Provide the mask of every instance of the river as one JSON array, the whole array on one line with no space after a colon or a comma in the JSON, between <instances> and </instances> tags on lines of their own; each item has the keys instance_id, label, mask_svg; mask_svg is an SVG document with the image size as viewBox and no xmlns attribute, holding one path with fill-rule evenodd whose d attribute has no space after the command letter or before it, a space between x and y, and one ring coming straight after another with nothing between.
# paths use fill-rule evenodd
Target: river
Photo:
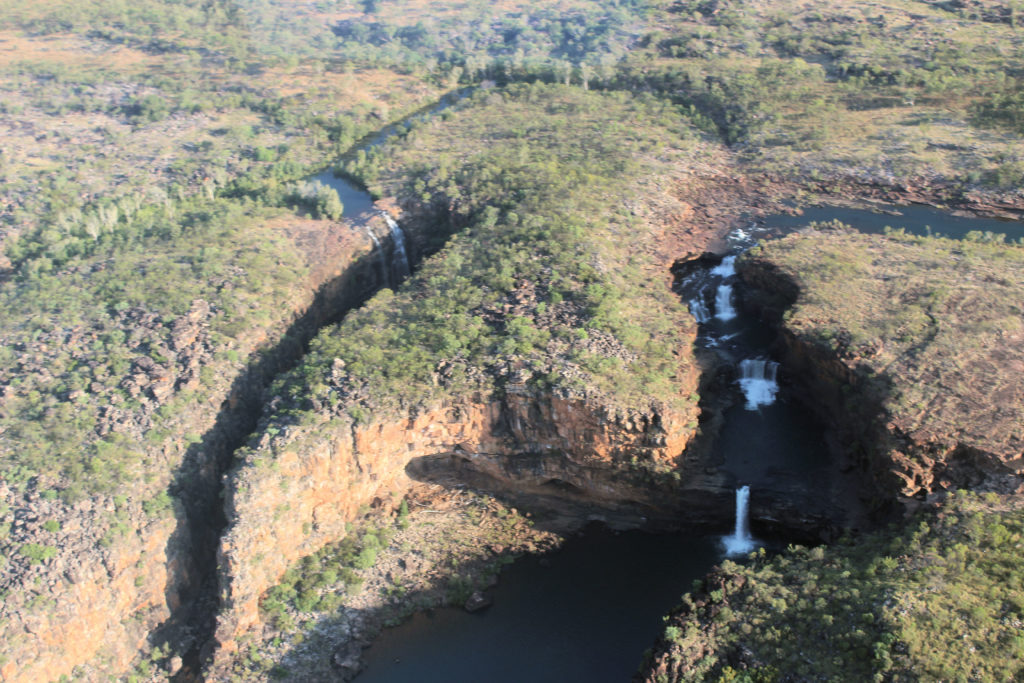
<instances>
[{"instance_id":1,"label":"river","mask_svg":"<svg viewBox=\"0 0 1024 683\"><path fill-rule=\"evenodd\" d=\"M389 139L408 130L409 126L424 121L462 101L473 92L476 88L464 88L446 95L437 102L421 109L399 121L362 138L332 166L307 178L332 188L337 192L344 208L343 216L346 220L353 221L364 219L374 212L373 198L366 189L350 179L336 173L335 169L342 168L346 162L356 158L360 152L367 153L371 152Z\"/></svg>"}]
</instances>

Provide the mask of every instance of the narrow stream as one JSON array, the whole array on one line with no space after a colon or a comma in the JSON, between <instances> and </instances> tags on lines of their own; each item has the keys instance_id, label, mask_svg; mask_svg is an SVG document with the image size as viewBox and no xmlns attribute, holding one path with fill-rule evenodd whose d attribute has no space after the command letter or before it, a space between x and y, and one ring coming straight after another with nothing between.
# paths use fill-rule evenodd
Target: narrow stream
<instances>
[{"instance_id":1,"label":"narrow stream","mask_svg":"<svg viewBox=\"0 0 1024 683\"><path fill-rule=\"evenodd\" d=\"M458 681L618 682L628 680L662 626L660 618L678 603L683 592L726 556L722 538L626 532L618 535L604 528L589 528L545 561L530 556L509 567L492 593L494 605L475 615L450 607L416 615L400 626L385 631L365 653L366 669L356 678L359 683ZM813 207L800 216L775 215L730 233L725 258L690 269L675 287L699 323L698 345L735 369L735 402L724 412L724 425L712 448L735 487L750 487L736 498L756 511L758 500L822 501L830 499L833 485L824 429L793 397L785 369L769 353L775 333L736 304L742 293L734 271L735 257L761 239L783 235L812 221L841 220L864 232L879 233L887 226L906 228L908 232L962 237L972 230L1006 233L1012 240L1024 236L1024 227L1018 223L954 216L930 207L885 207L898 215L846 208ZM739 521L732 537L750 540L749 529Z\"/></svg>"},{"instance_id":2,"label":"narrow stream","mask_svg":"<svg viewBox=\"0 0 1024 683\"><path fill-rule=\"evenodd\" d=\"M332 188L337 192L344 208L343 217L350 221L361 221L374 213L373 197L357 183L337 174L335 170L344 166L345 162L355 159L360 152L367 153L372 151L394 136L405 133L411 124L424 121L462 101L473 92L475 88L465 88L454 92L450 93L435 103L417 111L400 121L385 127L361 139L349 151L330 167L306 179L315 181Z\"/></svg>"}]
</instances>

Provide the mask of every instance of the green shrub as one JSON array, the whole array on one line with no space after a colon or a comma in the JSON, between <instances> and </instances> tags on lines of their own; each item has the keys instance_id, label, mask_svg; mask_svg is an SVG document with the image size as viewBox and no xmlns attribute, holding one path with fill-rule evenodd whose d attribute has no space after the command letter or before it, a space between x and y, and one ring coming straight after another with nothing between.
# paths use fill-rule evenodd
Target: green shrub
<instances>
[{"instance_id":1,"label":"green shrub","mask_svg":"<svg viewBox=\"0 0 1024 683\"><path fill-rule=\"evenodd\" d=\"M22 545L19 549L19 553L30 560L30 564L38 564L44 561L51 559L56 556L57 550L55 547L42 545L35 543L28 543Z\"/></svg>"}]
</instances>

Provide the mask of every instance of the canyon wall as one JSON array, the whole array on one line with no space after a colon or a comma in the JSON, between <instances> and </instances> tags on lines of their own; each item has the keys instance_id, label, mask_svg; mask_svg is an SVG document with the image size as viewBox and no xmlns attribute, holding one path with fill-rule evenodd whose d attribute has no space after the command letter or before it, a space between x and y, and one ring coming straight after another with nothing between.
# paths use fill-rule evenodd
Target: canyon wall
<instances>
[{"instance_id":1,"label":"canyon wall","mask_svg":"<svg viewBox=\"0 0 1024 683\"><path fill-rule=\"evenodd\" d=\"M1014 308L1022 293L1018 250L967 242L812 232L774 242L740 262L738 272L748 289L745 303L777 326L783 361L817 411L834 427L849 466L867 476L864 494L877 509L899 498L923 497L932 492L960 488L986 488L1001 491L1019 488L1024 452L1021 429L1019 373L1024 368ZM834 270L848 270L838 282Z\"/></svg>"},{"instance_id":2,"label":"canyon wall","mask_svg":"<svg viewBox=\"0 0 1024 683\"><path fill-rule=\"evenodd\" d=\"M56 556L22 566L9 564L4 575L3 637L6 644L0 668L0 680L13 682L51 680L67 675L93 679L127 669L155 633L157 640L194 637L188 624L207 578L212 575L221 518L220 475L235 448L255 427L267 382L297 360L312 333L384 286L373 247L366 233L343 224L309 221L293 226L292 239L308 254L310 275L278 308L278 317L263 328L245 330L232 341L232 351L244 361L230 362L209 331L210 305L199 300L188 315L172 323L168 355L179 362L166 371L141 358L127 381L142 405L138 413L112 417L109 429L148 445L137 486L127 495L89 496L73 504L31 493L20 502L4 487L0 492L15 502L11 539L17 547L54 542L37 528L43 520L59 520ZM128 325L160 331L164 326L143 316L136 320L129 313ZM165 437L152 439L160 409L169 415L159 426ZM201 400L187 400L188 394L202 388ZM383 220L373 228L387 236ZM200 383L201 368L208 379Z\"/></svg>"},{"instance_id":3,"label":"canyon wall","mask_svg":"<svg viewBox=\"0 0 1024 683\"><path fill-rule=\"evenodd\" d=\"M293 562L346 535L346 526L372 505L394 505L417 477L431 474L431 457L454 458L462 480L474 474L487 476L492 492L542 492L552 487L605 509L629 502L652 513L676 511L669 484L651 484L650 472L675 468L694 432L691 425L696 415L673 412L658 402L623 414L583 398L540 393L521 387L510 387L504 395L477 395L400 415L375 415L369 422L357 424L344 416L318 415L313 424L284 428L274 437L267 430L230 478L226 500L230 526L221 547L222 610L216 636L224 663L233 651L237 638L260 623L259 598Z\"/></svg>"}]
</instances>

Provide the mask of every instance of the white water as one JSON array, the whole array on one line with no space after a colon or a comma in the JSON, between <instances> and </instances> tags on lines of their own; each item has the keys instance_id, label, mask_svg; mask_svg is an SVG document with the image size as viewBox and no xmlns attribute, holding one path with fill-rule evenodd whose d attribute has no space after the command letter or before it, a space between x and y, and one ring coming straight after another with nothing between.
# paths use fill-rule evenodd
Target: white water
<instances>
[{"instance_id":1,"label":"white water","mask_svg":"<svg viewBox=\"0 0 1024 683\"><path fill-rule=\"evenodd\" d=\"M778 363L762 359L746 359L741 362L739 383L746 399L746 410L756 410L762 406L773 404L779 388L776 379Z\"/></svg>"},{"instance_id":2,"label":"white water","mask_svg":"<svg viewBox=\"0 0 1024 683\"><path fill-rule=\"evenodd\" d=\"M722 539L727 556L746 555L756 548L756 543L749 531L749 486L744 486L736 490L736 518L734 532L731 536L727 536Z\"/></svg>"},{"instance_id":3,"label":"white water","mask_svg":"<svg viewBox=\"0 0 1024 683\"><path fill-rule=\"evenodd\" d=\"M698 323L707 323L711 318L711 314L702 297L693 298L689 303L689 310Z\"/></svg>"},{"instance_id":4,"label":"white water","mask_svg":"<svg viewBox=\"0 0 1024 683\"><path fill-rule=\"evenodd\" d=\"M735 265L736 255L731 255L724 258L719 265L710 270L711 274L727 278L735 275Z\"/></svg>"},{"instance_id":5,"label":"white water","mask_svg":"<svg viewBox=\"0 0 1024 683\"><path fill-rule=\"evenodd\" d=\"M724 322L730 321L736 317L736 312L732 305L732 285L721 284L718 288L716 296L715 309L715 317Z\"/></svg>"},{"instance_id":6,"label":"white water","mask_svg":"<svg viewBox=\"0 0 1024 683\"><path fill-rule=\"evenodd\" d=\"M392 262L393 283L396 285L411 273L411 270L405 244L405 236L401 227L385 212L381 212L390 229L394 248L394 252Z\"/></svg>"}]
</instances>

